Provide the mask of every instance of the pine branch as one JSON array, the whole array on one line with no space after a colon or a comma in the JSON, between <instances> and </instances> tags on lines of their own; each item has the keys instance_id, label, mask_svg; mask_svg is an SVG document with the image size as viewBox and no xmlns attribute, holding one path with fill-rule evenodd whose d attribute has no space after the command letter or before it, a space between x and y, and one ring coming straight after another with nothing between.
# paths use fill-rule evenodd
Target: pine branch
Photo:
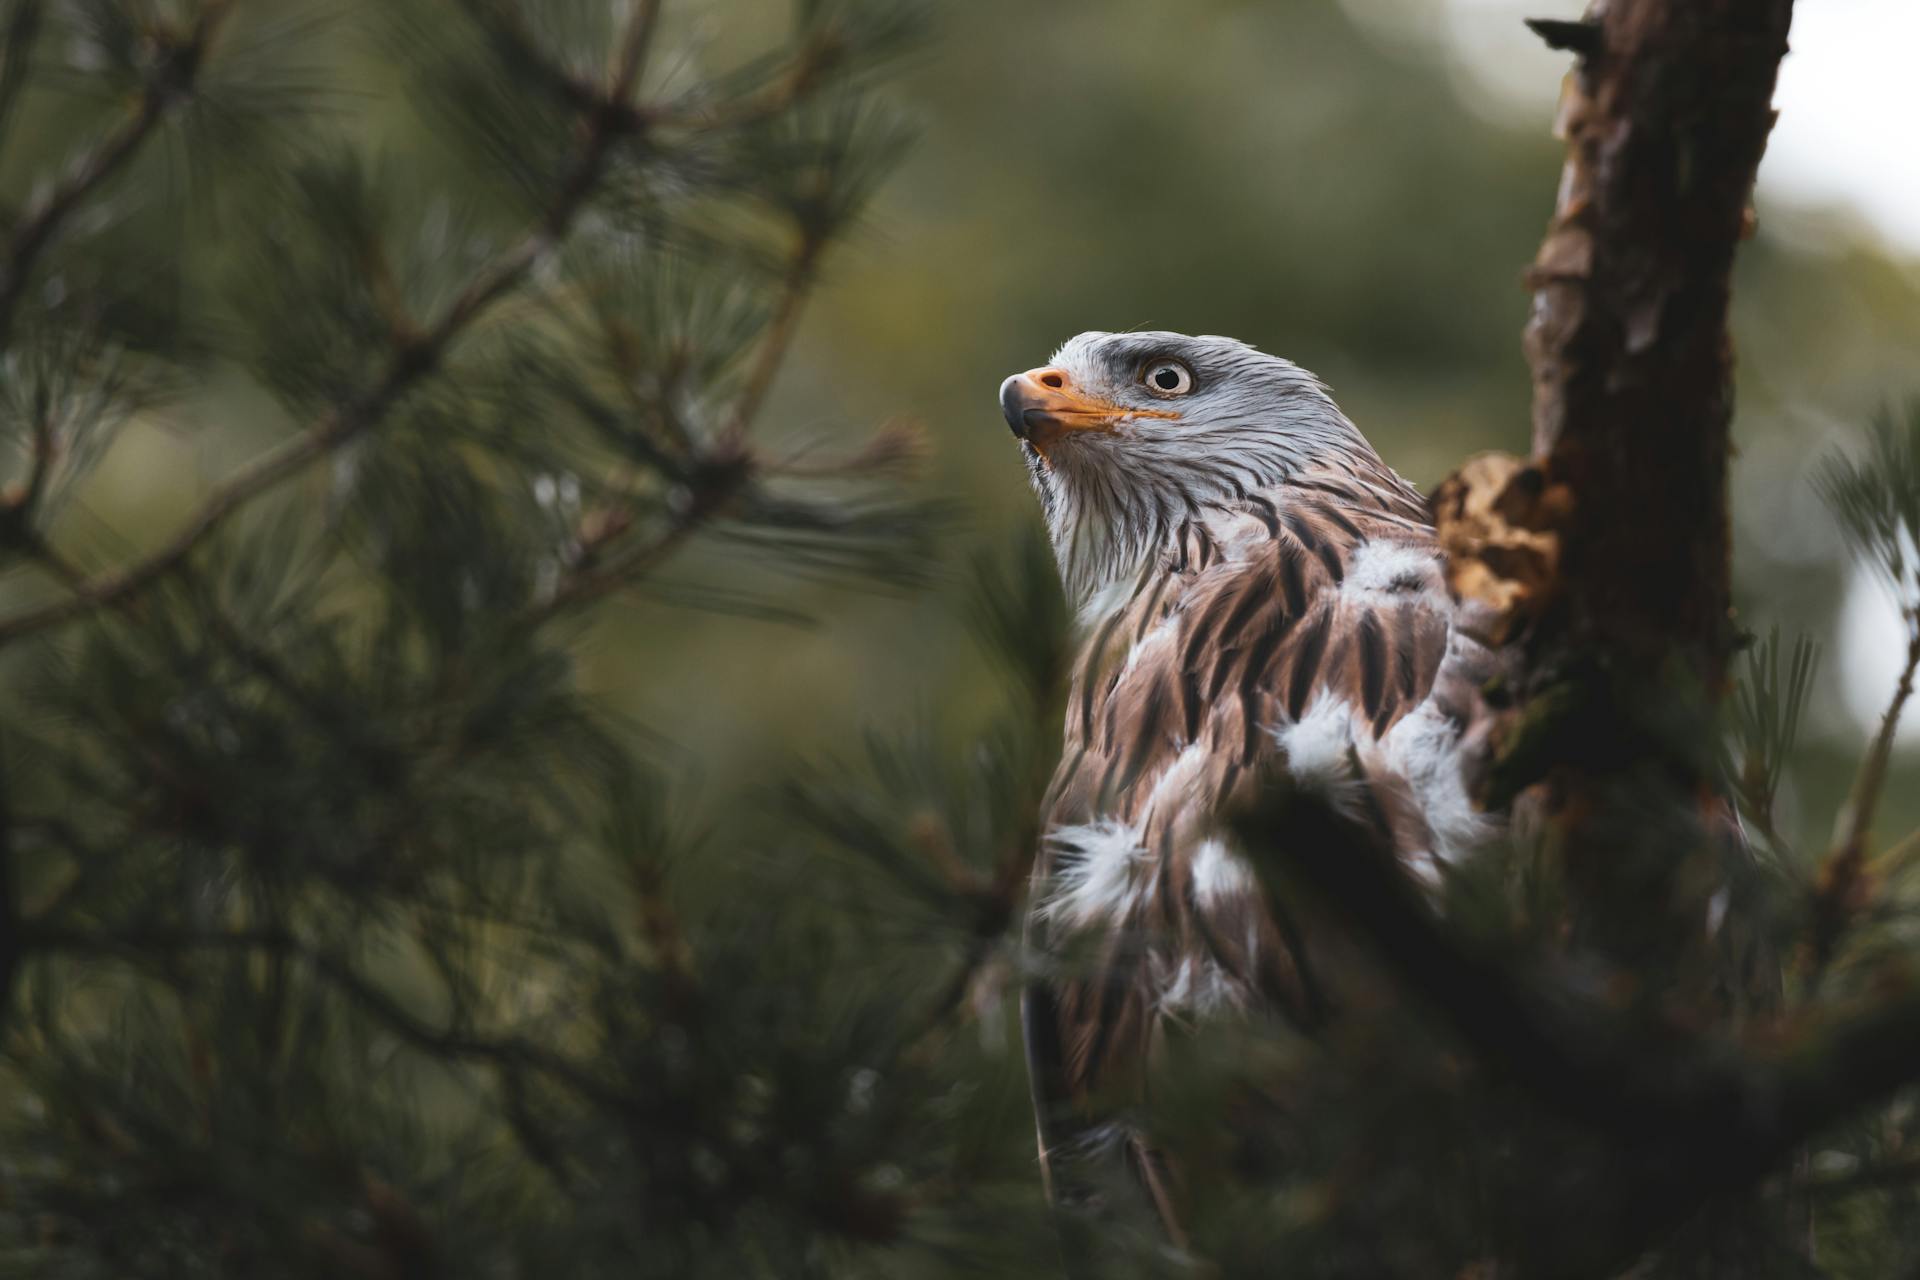
<instances>
[{"instance_id":1,"label":"pine branch","mask_svg":"<svg viewBox=\"0 0 1920 1280\"><path fill-rule=\"evenodd\" d=\"M17 0L5 34L5 49L0 55L0 144L4 143L11 117L25 84L32 51L38 36L44 14L42 0Z\"/></svg>"},{"instance_id":2,"label":"pine branch","mask_svg":"<svg viewBox=\"0 0 1920 1280\"><path fill-rule=\"evenodd\" d=\"M1841 1198L1871 1191L1910 1189L1920 1184L1920 1161L1909 1160L1896 1163L1866 1167L1845 1175L1810 1182L1806 1189L1811 1196L1827 1199Z\"/></svg>"},{"instance_id":3,"label":"pine branch","mask_svg":"<svg viewBox=\"0 0 1920 1280\"><path fill-rule=\"evenodd\" d=\"M655 116L628 101L656 36L661 7L660 0L642 0L614 55L608 90L578 76L542 49L511 0L454 0L457 5L486 36L498 56L516 70L526 73L568 108L582 115L604 114L612 130L623 135L643 132L655 122Z\"/></svg>"},{"instance_id":4,"label":"pine branch","mask_svg":"<svg viewBox=\"0 0 1920 1280\"><path fill-rule=\"evenodd\" d=\"M791 346L805 302L815 280L824 241L819 228L808 226L801 228L782 283L779 299L733 410L732 417L721 435L722 447L738 447L758 415Z\"/></svg>"},{"instance_id":5,"label":"pine branch","mask_svg":"<svg viewBox=\"0 0 1920 1280\"><path fill-rule=\"evenodd\" d=\"M1920 672L1920 615L1908 615L1909 640L1899 679L1837 822L1831 858L1857 860L1864 856L1864 847L1886 780L1898 728L1904 709L1914 690L1916 672Z\"/></svg>"},{"instance_id":6,"label":"pine branch","mask_svg":"<svg viewBox=\"0 0 1920 1280\"><path fill-rule=\"evenodd\" d=\"M1920 616L1908 611L1909 640L1901 674L1889 704L1864 757L1854 783L1837 818L1833 843L1817 869L1812 900L1807 979L1810 991L1815 991L1846 932L1873 900L1878 880L1875 867L1868 863L1867 842L1885 783L1900 719L1913 690L1920 663ZM1896 866L1906 856L1896 850L1878 860L1881 865Z\"/></svg>"},{"instance_id":7,"label":"pine branch","mask_svg":"<svg viewBox=\"0 0 1920 1280\"><path fill-rule=\"evenodd\" d=\"M36 413L31 428L31 442L32 454L28 479L19 500L12 505L14 513L23 526L30 524L43 496L53 468L57 446L54 438L51 404L42 404L40 412Z\"/></svg>"},{"instance_id":8,"label":"pine branch","mask_svg":"<svg viewBox=\"0 0 1920 1280\"><path fill-rule=\"evenodd\" d=\"M1734 723L1742 755L1731 770L1744 809L1770 842L1777 846L1782 842L1775 824L1775 801L1781 779L1798 735L1799 723L1819 665L1819 646L1804 636L1797 638L1789 651L1783 676L1781 634L1777 625L1749 653L1744 674L1733 690Z\"/></svg>"},{"instance_id":9,"label":"pine branch","mask_svg":"<svg viewBox=\"0 0 1920 1280\"><path fill-rule=\"evenodd\" d=\"M528 73L532 79L557 96L568 108L584 114L597 108L601 102L597 88L576 76L567 68L546 54L522 21L515 6L498 0L455 0L456 4L485 35L502 60L516 69Z\"/></svg>"},{"instance_id":10,"label":"pine branch","mask_svg":"<svg viewBox=\"0 0 1920 1280\"><path fill-rule=\"evenodd\" d=\"M503 1068L500 1073L503 1107L509 1129L521 1149L554 1183L561 1191L571 1194L578 1182L567 1166L563 1155L554 1140L540 1128L533 1114L528 1096L524 1074L519 1069Z\"/></svg>"},{"instance_id":11,"label":"pine branch","mask_svg":"<svg viewBox=\"0 0 1920 1280\"><path fill-rule=\"evenodd\" d=\"M717 461L701 469L702 474L687 483L693 499L649 542L602 558L606 549L628 530L628 522L604 513L592 532L582 538L574 566L550 597L525 613L519 621L522 627L534 628L620 591L657 569L742 493L752 478L752 464L742 456L729 461Z\"/></svg>"},{"instance_id":12,"label":"pine branch","mask_svg":"<svg viewBox=\"0 0 1920 1280\"><path fill-rule=\"evenodd\" d=\"M1039 789L1030 789L1021 811L1033 816L1016 829L997 861L993 877L986 880L971 874L953 880L950 887L971 907L973 916L961 958L924 1014L915 1020L916 1030L903 1041L916 1048L946 1026L961 1007L989 961L998 951L1013 923L1041 841Z\"/></svg>"},{"instance_id":13,"label":"pine branch","mask_svg":"<svg viewBox=\"0 0 1920 1280\"><path fill-rule=\"evenodd\" d=\"M1896 842L1875 859L1872 868L1876 876L1884 879L1891 878L1906 870L1920 854L1920 829L1916 829Z\"/></svg>"},{"instance_id":14,"label":"pine branch","mask_svg":"<svg viewBox=\"0 0 1920 1280\"><path fill-rule=\"evenodd\" d=\"M16 225L0 258L0 351L9 347L16 313L38 258L87 199L143 147L166 117L190 100L195 79L219 29L231 7L227 0L207 0L186 36L167 49L128 118L84 155Z\"/></svg>"},{"instance_id":15,"label":"pine branch","mask_svg":"<svg viewBox=\"0 0 1920 1280\"><path fill-rule=\"evenodd\" d=\"M23 830L36 830L55 839L70 853L84 854L70 879L48 899L42 902L30 914L21 903L16 915L21 919L42 922L58 918L104 878L112 875L137 849L132 840L119 840L109 852L89 851L78 833L69 823L56 818L36 817L30 822L15 821L11 834L16 835Z\"/></svg>"},{"instance_id":16,"label":"pine branch","mask_svg":"<svg viewBox=\"0 0 1920 1280\"><path fill-rule=\"evenodd\" d=\"M224 479L167 542L135 563L90 577L61 599L0 621L0 645L71 621L135 595L174 571L234 513L378 425L406 393L436 369L453 343L503 297L519 285L537 261L565 237L602 178L619 131L618 113L598 108L585 117L585 132L575 162L537 226L472 279L434 323L419 333L395 332L384 372L375 384L304 432L244 465ZM631 91L656 8L645 4L631 21L610 101Z\"/></svg>"},{"instance_id":17,"label":"pine branch","mask_svg":"<svg viewBox=\"0 0 1920 1280\"><path fill-rule=\"evenodd\" d=\"M134 963L150 962L155 956L234 951L281 957L306 965L382 1027L420 1051L448 1059L480 1061L504 1071L527 1069L552 1079L598 1105L619 1113L628 1106L624 1096L567 1058L520 1038L487 1036L455 1027L439 1028L419 1018L384 990L358 973L348 961L314 947L291 934L273 930L203 932L132 928L105 935L33 928L29 923L19 931L18 949L22 956L62 954L111 957Z\"/></svg>"},{"instance_id":18,"label":"pine branch","mask_svg":"<svg viewBox=\"0 0 1920 1280\"><path fill-rule=\"evenodd\" d=\"M1451 936L1388 850L1316 798L1298 795L1280 779L1234 825L1254 857L1271 898L1287 879L1300 883L1347 922L1397 981L1436 1014L1487 1068L1589 1129L1619 1165L1609 1183L1618 1205L1587 1204L1591 1226L1605 1236L1537 1242L1548 1251L1601 1249L1611 1261L1625 1262L1714 1196L1748 1189L1768 1176L1803 1142L1920 1079L1920 989L1903 989L1865 1010L1800 1021L1753 1051L1670 1026L1649 1027L1610 1008L1518 976L1516 968ZM1284 846L1271 834L1286 831Z\"/></svg>"},{"instance_id":19,"label":"pine branch","mask_svg":"<svg viewBox=\"0 0 1920 1280\"><path fill-rule=\"evenodd\" d=\"M4 1029L11 1010L12 990L23 955L20 936L20 911L14 841L14 818L11 802L11 782L4 757L0 757L0 1032Z\"/></svg>"},{"instance_id":20,"label":"pine branch","mask_svg":"<svg viewBox=\"0 0 1920 1280\"><path fill-rule=\"evenodd\" d=\"M712 106L692 105L656 108L642 113L641 118L650 127L694 133L716 133L754 126L778 117L800 102L814 86L827 58L817 48L800 56L786 74L761 91L729 102Z\"/></svg>"},{"instance_id":21,"label":"pine branch","mask_svg":"<svg viewBox=\"0 0 1920 1280\"><path fill-rule=\"evenodd\" d=\"M629 22L617 56L612 89L607 96L612 104L625 104L636 86L640 72L646 64L651 45L657 31L661 8L661 0L639 0L638 7Z\"/></svg>"},{"instance_id":22,"label":"pine branch","mask_svg":"<svg viewBox=\"0 0 1920 1280\"><path fill-rule=\"evenodd\" d=\"M1920 403L1908 406L1903 416L1888 410L1873 422L1865 456L1856 458L1842 453L1827 459L1815 478L1820 492L1851 547L1881 573L1897 602L1908 633L1906 657L1892 697L1864 757L1846 803L1837 818L1832 850L1827 859L1828 870L1857 869L1863 864L1865 844L1885 781L1898 726L1920 666L1920 566L1912 563L1916 537L1920 537Z\"/></svg>"},{"instance_id":23,"label":"pine branch","mask_svg":"<svg viewBox=\"0 0 1920 1280\"><path fill-rule=\"evenodd\" d=\"M616 508L596 512L574 558L576 566L550 598L524 616L523 625L538 625L622 590L656 569L746 490L762 466L746 446L746 439L785 360L813 284L825 243L817 229L802 228L785 272L779 296L748 373L727 420L701 465L689 468L683 480L691 494L690 502L653 541L603 560L600 554L628 530L631 521ZM617 489L624 481L617 478L610 486Z\"/></svg>"},{"instance_id":24,"label":"pine branch","mask_svg":"<svg viewBox=\"0 0 1920 1280\"><path fill-rule=\"evenodd\" d=\"M0 494L0 549L21 550L38 559L57 576L64 576L65 564L53 557L50 550L34 532L34 522L54 467L58 445L54 436L51 399L43 396L36 407L29 430L29 472L24 484Z\"/></svg>"}]
</instances>

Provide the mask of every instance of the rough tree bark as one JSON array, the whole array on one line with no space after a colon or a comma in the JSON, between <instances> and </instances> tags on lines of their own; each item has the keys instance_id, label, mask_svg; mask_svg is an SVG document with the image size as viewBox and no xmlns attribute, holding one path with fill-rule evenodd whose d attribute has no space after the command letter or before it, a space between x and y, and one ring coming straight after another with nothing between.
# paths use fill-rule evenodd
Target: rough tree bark
<instances>
[{"instance_id":1,"label":"rough tree bark","mask_svg":"<svg viewBox=\"0 0 1920 1280\"><path fill-rule=\"evenodd\" d=\"M1513 805L1517 832L1565 887L1568 939L1640 979L1634 999L1684 1019L1771 1000L1779 970L1734 920L1723 927L1730 816L1715 787L1716 714L1737 632L1732 615L1727 484L1732 410L1731 277L1737 246L1752 230L1751 191L1774 116L1770 101L1787 40L1793 0L1595 0L1584 21L1532 23L1543 39L1576 55L1557 124L1568 149L1554 216L1526 280L1533 300L1524 343L1533 378L1532 458L1476 458L1434 495L1455 592L1513 658L1513 679L1493 695L1476 785L1486 802ZM1672 1142L1627 1142L1621 1169L1641 1189L1595 1215L1612 1219L1597 1234L1629 1249L1673 1225L1706 1186L1735 1182L1782 1160L1782 1135L1764 1139L1717 1121ZM1667 1119L1739 1096L1729 1079L1667 1109ZM1742 1275L1738 1225L1730 1223L1718 1269Z\"/></svg>"},{"instance_id":2,"label":"rough tree bark","mask_svg":"<svg viewBox=\"0 0 1920 1280\"><path fill-rule=\"evenodd\" d=\"M1453 557L1455 590L1484 609L1490 632L1516 649L1520 673L1492 727L1481 790L1496 803L1521 797L1517 811L1591 909L1577 913L1584 939L1633 963L1675 963L1696 940L1711 877L1683 876L1679 864L1711 842L1713 718L1733 645L1727 493L1732 397L1728 315L1734 251L1751 226L1750 193L1772 120L1771 95L1786 44L1792 0L1599 0L1583 22L1535 22L1544 39L1577 55L1558 123L1569 149L1553 221L1527 277L1534 297L1524 345L1534 378L1532 460L1476 459L1436 494L1436 517ZM1649 838L1647 815L1666 808L1703 817Z\"/></svg>"},{"instance_id":3,"label":"rough tree bark","mask_svg":"<svg viewBox=\"0 0 1920 1280\"><path fill-rule=\"evenodd\" d=\"M1732 400L1728 312L1735 247L1749 225L1749 196L1774 113L1770 106L1777 68L1786 49L1791 0L1615 0L1604 6L1563 105L1561 126L1570 147L1554 220L1531 270L1534 303L1525 343L1534 378L1533 444L1536 459L1574 506L1564 528L1559 580L1578 640L1635 675L1658 680L1675 657L1711 692L1720 686L1731 634L1726 480Z\"/></svg>"}]
</instances>

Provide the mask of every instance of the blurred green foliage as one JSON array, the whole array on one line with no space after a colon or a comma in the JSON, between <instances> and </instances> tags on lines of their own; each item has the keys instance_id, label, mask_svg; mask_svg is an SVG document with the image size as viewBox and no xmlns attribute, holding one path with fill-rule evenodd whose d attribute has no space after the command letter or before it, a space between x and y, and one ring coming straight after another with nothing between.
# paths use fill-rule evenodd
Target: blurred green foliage
<instances>
[{"instance_id":1,"label":"blurred green foliage","mask_svg":"<svg viewBox=\"0 0 1920 1280\"><path fill-rule=\"evenodd\" d=\"M1082 328L1227 332L1314 368L1397 468L1429 485L1474 450L1525 444L1521 274L1550 210L1560 153L1544 120L1491 120L1423 28L1323 0L950 4L916 43L901 4L669 3L634 101L749 112L820 30L857 32L793 110L616 154L561 251L541 255L382 426L240 521L141 610L7 650L4 766L19 898L66 952L22 974L0 1075L0 1274L1053 1274L1012 1007L1019 878L1050 750L1064 624L993 388ZM387 377L398 313L427 323L546 217L585 127L566 86L603 81L633 4L529 4L523 29L488 2L244 5L191 99L36 273L0 393L10 424L64 405L72 446L35 509L46 541L85 567L126 563L173 531L224 475ZM1743 622L1831 639L1851 568L1844 540L1811 497L1811 460L1916 374L1920 275L1833 218L1763 206L1737 282L1741 376L1736 511ZM1448 1051L1404 1010L1348 1030L1374 1074L1331 1078L1297 1045L1235 1038L1194 1047L1194 1115L1257 1067L1300 1086L1298 1112L1347 1116L1347 1129L1287 1132L1311 1177L1288 1183L1255 1151L1201 1234L1228 1274L1266 1275L1283 1255L1321 1275L1411 1273L1474 1251L1465 1218L1525 1184L1431 1183L1458 1132L1497 1127L1498 1092L1459 1092ZM186 28L201 9L164 0L10 3L0 25L44 14L24 94L5 88L0 200L14 229L88 141L111 133L154 70L153 27ZM1797 755L1775 777L1783 845L1819 850L1860 750L1829 659L1811 688ZM1917 1256L1903 1199L1876 1191L1823 1208L1833 1275L1888 1275ZM549 600L587 517L610 508L628 522L605 550L634 588L589 611L514 625ZM781 326L791 243L832 245L777 380L756 390L755 350ZM752 439L770 481L712 523L686 514L731 497L728 415L764 392ZM1905 1142L1913 1118L1897 1110L1813 1155L1825 1170ZM0 586L8 614L60 596L58 577L21 554ZM1881 827L1920 824L1913 754L1895 756ZM1152 1240L1121 1240L1111 1275L1173 1268ZM182 941L216 925L257 937L216 955ZM12 433L9 481L33 471L29 435ZM1520 1132L1540 1160L1563 1136L1547 1122ZM1459 916L1497 915L1489 888Z\"/></svg>"}]
</instances>

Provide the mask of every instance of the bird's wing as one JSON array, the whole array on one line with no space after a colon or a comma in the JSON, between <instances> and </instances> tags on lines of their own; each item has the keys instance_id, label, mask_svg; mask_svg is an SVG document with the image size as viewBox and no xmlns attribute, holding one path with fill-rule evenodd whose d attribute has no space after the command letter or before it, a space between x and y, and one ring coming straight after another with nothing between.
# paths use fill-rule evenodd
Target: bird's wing
<instances>
[{"instance_id":1,"label":"bird's wing","mask_svg":"<svg viewBox=\"0 0 1920 1280\"><path fill-rule=\"evenodd\" d=\"M1311 1021L1320 1011L1298 928L1272 913L1245 866L1215 831L1215 816L1270 767L1285 766L1304 782L1326 786L1413 862L1431 858L1477 818L1463 796L1427 794L1460 790L1450 751L1458 727L1432 694L1443 667L1468 659L1452 629L1437 547L1420 509L1404 495L1350 476L1298 480L1283 493L1253 494L1233 517L1180 530L1180 550L1132 585L1130 597L1092 631L1080 657L1037 877L1033 937L1062 971L1034 992L1028 1027L1038 1086L1062 1099L1083 1099L1094 1089L1128 1092L1160 1016L1217 1004L1265 1006Z\"/></svg>"}]
</instances>

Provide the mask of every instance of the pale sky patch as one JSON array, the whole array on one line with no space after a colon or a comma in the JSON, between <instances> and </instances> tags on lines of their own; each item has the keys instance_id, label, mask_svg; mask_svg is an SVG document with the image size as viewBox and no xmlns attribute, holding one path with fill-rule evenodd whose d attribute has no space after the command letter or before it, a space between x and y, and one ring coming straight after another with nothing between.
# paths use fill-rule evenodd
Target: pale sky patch
<instances>
[{"instance_id":1,"label":"pale sky patch","mask_svg":"<svg viewBox=\"0 0 1920 1280\"><path fill-rule=\"evenodd\" d=\"M1920 256L1920 150L1913 133L1920 120L1920 78L1911 68L1920 47L1920 0L1799 0L1795 7L1790 54L1782 67L1775 105L1782 111L1761 172L1761 198L1847 207L1903 255ZM1548 50L1519 23L1524 16L1577 17L1585 5L1567 0L1440 0L1444 36L1486 106L1509 118L1527 112L1544 119L1554 103L1568 56ZM1353 9L1389 4L1391 0L1348 0Z\"/></svg>"}]
</instances>

